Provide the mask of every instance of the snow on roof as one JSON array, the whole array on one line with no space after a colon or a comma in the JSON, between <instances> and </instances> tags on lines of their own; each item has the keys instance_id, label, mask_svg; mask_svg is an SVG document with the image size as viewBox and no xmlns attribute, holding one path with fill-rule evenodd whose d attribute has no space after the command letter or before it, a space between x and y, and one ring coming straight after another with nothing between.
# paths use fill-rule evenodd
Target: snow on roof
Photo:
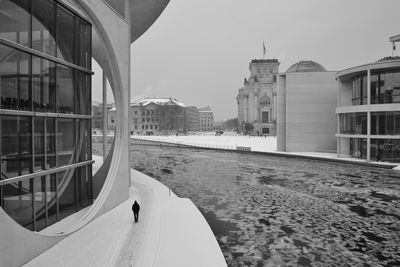
<instances>
[{"instance_id":1,"label":"snow on roof","mask_svg":"<svg viewBox=\"0 0 400 267\"><path fill-rule=\"evenodd\" d=\"M206 107L200 108L198 109L200 113L201 112L212 112L211 108L208 106Z\"/></svg>"},{"instance_id":2,"label":"snow on roof","mask_svg":"<svg viewBox=\"0 0 400 267\"><path fill-rule=\"evenodd\" d=\"M147 98L149 99L144 99L140 101L132 103L131 102L131 106L136 106L141 105L145 106L149 104L153 103L157 105L177 105L182 107L186 107L185 104L182 103L173 98Z\"/></svg>"}]
</instances>

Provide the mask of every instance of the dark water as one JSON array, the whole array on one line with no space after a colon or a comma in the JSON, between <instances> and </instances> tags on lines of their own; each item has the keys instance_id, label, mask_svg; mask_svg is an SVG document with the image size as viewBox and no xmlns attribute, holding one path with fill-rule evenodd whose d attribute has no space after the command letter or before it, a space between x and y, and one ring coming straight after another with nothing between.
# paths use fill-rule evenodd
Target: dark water
<instances>
[{"instance_id":1,"label":"dark water","mask_svg":"<svg viewBox=\"0 0 400 267\"><path fill-rule=\"evenodd\" d=\"M222 152L180 148L134 145L132 149L132 159L131 166L157 179L172 189L178 196L190 198L201 211L210 225L219 243L229 266L400 266L400 173L396 171L319 161Z\"/></svg>"}]
</instances>

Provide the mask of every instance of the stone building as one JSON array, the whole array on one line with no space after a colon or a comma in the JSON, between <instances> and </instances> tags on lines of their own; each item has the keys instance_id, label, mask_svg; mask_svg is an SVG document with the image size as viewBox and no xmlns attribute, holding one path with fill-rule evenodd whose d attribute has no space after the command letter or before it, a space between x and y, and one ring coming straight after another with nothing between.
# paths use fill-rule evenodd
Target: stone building
<instances>
[{"instance_id":1,"label":"stone building","mask_svg":"<svg viewBox=\"0 0 400 267\"><path fill-rule=\"evenodd\" d=\"M208 105L207 107L201 108L199 108L200 129L199 130L203 132L209 131L213 131L214 129L214 114L210 107Z\"/></svg>"},{"instance_id":2,"label":"stone building","mask_svg":"<svg viewBox=\"0 0 400 267\"><path fill-rule=\"evenodd\" d=\"M152 99L144 99L138 102L132 103L130 107L131 118L130 127L130 131L136 133L143 134L150 131L156 134L174 134L177 132L182 132L186 133L187 129L186 114L185 105L172 98L157 98ZM113 114L112 110L109 111L109 126L113 124L112 120Z\"/></svg>"},{"instance_id":3,"label":"stone building","mask_svg":"<svg viewBox=\"0 0 400 267\"><path fill-rule=\"evenodd\" d=\"M239 89L239 93L237 97L239 129L244 132L244 128L247 123L251 124L253 129L248 133L254 135L262 134L267 135L276 135L276 121L277 115L276 108L276 75L279 71L279 66L280 62L276 59L253 59L249 65L250 76L247 80L245 77L243 87Z\"/></svg>"},{"instance_id":4,"label":"stone building","mask_svg":"<svg viewBox=\"0 0 400 267\"><path fill-rule=\"evenodd\" d=\"M198 109L194 106L189 106L185 108L186 110L186 122L188 130L189 131L194 132L198 132L200 129L200 114Z\"/></svg>"}]
</instances>

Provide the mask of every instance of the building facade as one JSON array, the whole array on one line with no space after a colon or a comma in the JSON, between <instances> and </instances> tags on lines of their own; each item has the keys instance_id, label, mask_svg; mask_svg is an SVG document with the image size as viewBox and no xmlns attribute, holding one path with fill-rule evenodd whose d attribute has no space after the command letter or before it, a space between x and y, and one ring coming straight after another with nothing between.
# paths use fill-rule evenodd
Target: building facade
<instances>
[{"instance_id":1,"label":"building facade","mask_svg":"<svg viewBox=\"0 0 400 267\"><path fill-rule=\"evenodd\" d=\"M326 71L324 67L317 63L312 61L301 61L288 68L287 72L278 74L277 79L277 151L298 152L302 151L311 152L329 152L334 153L336 149L336 140L335 136L336 128L336 121L335 110L337 103L337 83L335 79L335 72Z\"/></svg>"},{"instance_id":2,"label":"building facade","mask_svg":"<svg viewBox=\"0 0 400 267\"><path fill-rule=\"evenodd\" d=\"M243 87L239 89L239 93L237 97L239 126L242 132L247 132L244 125L251 124L253 129L247 134L258 135L276 135L276 120L277 116L276 105L276 76L279 72L279 61L276 59L253 59L249 65L250 76L247 80L245 77Z\"/></svg>"},{"instance_id":3,"label":"building facade","mask_svg":"<svg viewBox=\"0 0 400 267\"><path fill-rule=\"evenodd\" d=\"M337 73L338 89L338 106L336 110L337 118L337 152L339 157L353 157L368 160L378 160L400 162L400 57L388 57L373 63L363 65L344 70Z\"/></svg>"},{"instance_id":4,"label":"building facade","mask_svg":"<svg viewBox=\"0 0 400 267\"><path fill-rule=\"evenodd\" d=\"M137 0L134 7L128 0L71 0L67 1L51 0L1 0L0 5L0 130L1 175L0 187L0 266L21 266L104 213L126 200L129 196L130 173L129 160L129 119L130 79L130 44L142 35L158 17L167 4L168 0L145 1ZM91 63L92 57L97 61L110 81L116 103L116 132L113 149L104 161L107 168L92 177L91 140ZM41 230L82 209L75 216L73 222L67 221L65 231L52 232L48 227L45 235Z\"/></svg>"},{"instance_id":5,"label":"building facade","mask_svg":"<svg viewBox=\"0 0 400 267\"><path fill-rule=\"evenodd\" d=\"M2 209L21 225L30 230L39 231L46 227L91 204L93 200L92 192L91 153L91 24L71 9L59 2L43 1L23 1L19 2L6 0L0 3L2 13L0 35L0 73L1 77L0 84L1 105L0 114L1 162L0 166L1 176L1 186L0 205ZM18 23L18 27L9 27L9 23ZM5 13L16 20L11 22ZM57 35L56 31L67 33Z\"/></svg>"},{"instance_id":6,"label":"building facade","mask_svg":"<svg viewBox=\"0 0 400 267\"><path fill-rule=\"evenodd\" d=\"M202 132L213 131L214 129L214 114L210 107L203 107L205 108L200 108L198 109L199 113L199 122L200 122L199 126L199 130Z\"/></svg>"},{"instance_id":7,"label":"building facade","mask_svg":"<svg viewBox=\"0 0 400 267\"><path fill-rule=\"evenodd\" d=\"M185 108L186 112L186 118L187 122L186 123L188 130L188 132L196 132L200 131L200 114L198 109L194 106L189 106Z\"/></svg>"},{"instance_id":8,"label":"building facade","mask_svg":"<svg viewBox=\"0 0 400 267\"><path fill-rule=\"evenodd\" d=\"M150 99L145 99L135 103L132 103L130 108L131 116L131 121L130 125L131 133L145 134L150 132L153 134L167 134L186 133L187 129L186 112L185 105L173 98L154 98ZM109 112L109 123L112 123L113 112Z\"/></svg>"}]
</instances>

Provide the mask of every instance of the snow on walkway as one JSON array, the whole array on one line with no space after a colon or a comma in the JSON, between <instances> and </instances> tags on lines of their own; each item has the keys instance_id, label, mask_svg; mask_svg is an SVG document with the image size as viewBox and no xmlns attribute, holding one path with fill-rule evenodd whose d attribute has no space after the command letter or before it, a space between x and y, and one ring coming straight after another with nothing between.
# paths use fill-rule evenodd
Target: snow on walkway
<instances>
[{"instance_id":1,"label":"snow on walkway","mask_svg":"<svg viewBox=\"0 0 400 267\"><path fill-rule=\"evenodd\" d=\"M189 199L183 199L178 197L165 186L154 179L132 169L131 176L133 185L130 189L130 199L98 218L83 228L28 263L27 267L63 266L138 266L142 267L154 266L227 266L220 248L209 226L199 211ZM136 199L141 206L139 223L134 223L131 206Z\"/></svg>"}]
</instances>

